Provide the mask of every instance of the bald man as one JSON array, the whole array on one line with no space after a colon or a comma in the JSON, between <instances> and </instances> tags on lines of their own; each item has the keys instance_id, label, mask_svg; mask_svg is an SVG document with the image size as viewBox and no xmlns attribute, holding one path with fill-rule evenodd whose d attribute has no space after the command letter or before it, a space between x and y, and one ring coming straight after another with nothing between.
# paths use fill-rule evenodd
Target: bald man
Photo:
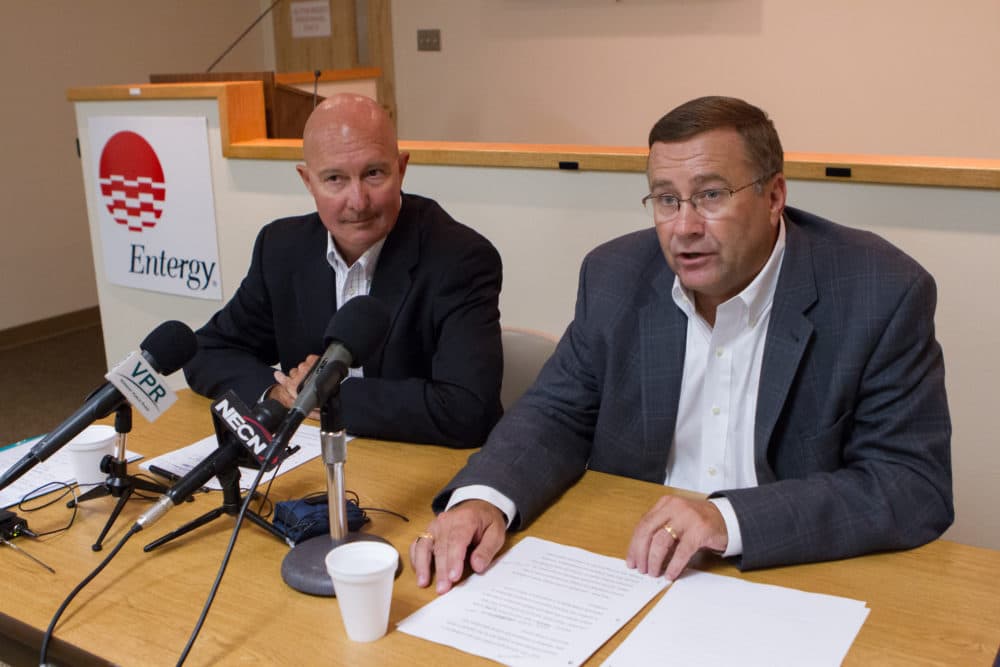
<instances>
[{"instance_id":1,"label":"bald man","mask_svg":"<svg viewBox=\"0 0 1000 667\"><path fill-rule=\"evenodd\" d=\"M393 122L375 101L359 95L335 95L317 106L306 124L303 141L304 163L296 167L317 208L315 213L277 220L262 228L256 239L249 271L232 299L198 333L199 353L184 369L189 386L203 395L216 398L230 388L251 405L267 395L290 407L298 384L323 350L323 334L334 311L355 296L368 293L388 306L391 324L384 347L340 385L344 426L354 435L467 448L480 445L501 414L499 395L502 367L498 301L502 274L500 255L484 237L451 218L435 201L400 191L409 155L399 151Z\"/></svg>"}]
</instances>

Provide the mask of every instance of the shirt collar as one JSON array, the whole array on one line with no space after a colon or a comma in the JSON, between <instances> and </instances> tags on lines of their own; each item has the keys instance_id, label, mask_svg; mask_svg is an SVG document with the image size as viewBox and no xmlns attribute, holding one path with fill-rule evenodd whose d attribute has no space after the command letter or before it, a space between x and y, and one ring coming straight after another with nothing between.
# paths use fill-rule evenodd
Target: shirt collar
<instances>
[{"instance_id":1,"label":"shirt collar","mask_svg":"<svg viewBox=\"0 0 1000 667\"><path fill-rule=\"evenodd\" d=\"M360 265L367 280L371 280L386 238L383 237L364 252L354 264ZM333 240L332 235L327 233L327 246L326 257L329 264L335 271L339 271L345 273L350 270L346 262L342 257Z\"/></svg>"}]
</instances>

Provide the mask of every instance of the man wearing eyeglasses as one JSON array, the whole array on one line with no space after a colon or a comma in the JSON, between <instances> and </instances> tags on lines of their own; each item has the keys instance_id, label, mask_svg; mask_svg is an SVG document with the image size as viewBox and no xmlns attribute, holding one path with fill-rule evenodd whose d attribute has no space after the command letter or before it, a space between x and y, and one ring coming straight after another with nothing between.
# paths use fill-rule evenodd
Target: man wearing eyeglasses
<instances>
[{"instance_id":1,"label":"man wearing eyeglasses","mask_svg":"<svg viewBox=\"0 0 1000 667\"><path fill-rule=\"evenodd\" d=\"M462 577L465 559L481 573L502 547L507 529L526 526L589 468L708 494L704 501L665 495L651 508L637 508L626 563L640 572L677 578L698 550L710 550L733 558L744 569L849 557L873 551L914 547L938 537L953 521L950 461L950 426L941 349L934 336L935 283L916 262L882 239L787 206L782 147L772 123L762 110L735 98L707 97L684 103L657 122L649 136L647 208L654 227L610 241L588 254L581 269L575 317L535 384L495 427L486 444L433 501L439 515L409 549L419 584L445 592Z\"/></svg>"}]
</instances>

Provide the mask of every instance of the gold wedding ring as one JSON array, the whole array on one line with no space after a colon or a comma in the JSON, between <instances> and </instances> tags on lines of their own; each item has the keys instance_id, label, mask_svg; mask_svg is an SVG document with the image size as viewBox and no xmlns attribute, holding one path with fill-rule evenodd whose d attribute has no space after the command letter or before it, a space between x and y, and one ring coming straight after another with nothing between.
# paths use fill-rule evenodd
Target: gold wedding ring
<instances>
[{"instance_id":1,"label":"gold wedding ring","mask_svg":"<svg viewBox=\"0 0 1000 667\"><path fill-rule=\"evenodd\" d=\"M679 537L673 528L669 524L665 524L662 528L675 542L679 542Z\"/></svg>"},{"instance_id":2,"label":"gold wedding ring","mask_svg":"<svg viewBox=\"0 0 1000 667\"><path fill-rule=\"evenodd\" d=\"M418 535L415 541L416 542L422 539L427 539L433 543L435 539L433 534L427 532L423 532Z\"/></svg>"}]
</instances>

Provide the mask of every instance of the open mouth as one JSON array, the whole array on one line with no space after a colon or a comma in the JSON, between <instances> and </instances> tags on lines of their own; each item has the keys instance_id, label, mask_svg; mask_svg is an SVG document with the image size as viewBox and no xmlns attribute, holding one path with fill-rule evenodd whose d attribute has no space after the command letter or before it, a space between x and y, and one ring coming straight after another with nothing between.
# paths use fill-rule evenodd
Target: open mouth
<instances>
[{"instance_id":1,"label":"open mouth","mask_svg":"<svg viewBox=\"0 0 1000 667\"><path fill-rule=\"evenodd\" d=\"M377 216L373 215L368 216L354 219L345 219L341 220L341 224L357 225L369 223L375 220Z\"/></svg>"}]
</instances>

